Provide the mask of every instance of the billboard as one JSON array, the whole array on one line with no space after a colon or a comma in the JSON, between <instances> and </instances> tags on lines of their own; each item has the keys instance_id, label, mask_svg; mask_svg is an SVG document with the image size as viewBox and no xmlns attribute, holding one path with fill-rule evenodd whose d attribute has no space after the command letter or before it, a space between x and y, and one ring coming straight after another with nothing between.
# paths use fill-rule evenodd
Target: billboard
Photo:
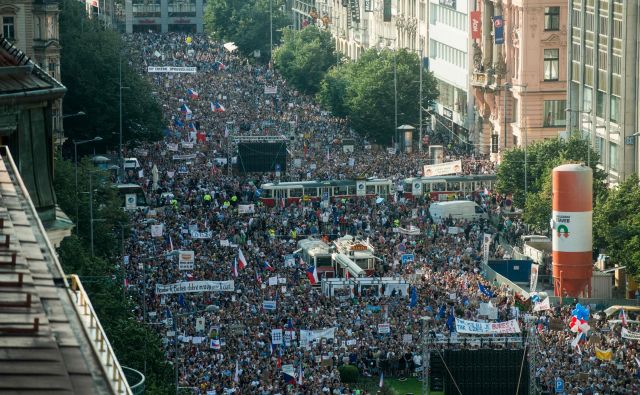
<instances>
[{"instance_id":1,"label":"billboard","mask_svg":"<svg viewBox=\"0 0 640 395\"><path fill-rule=\"evenodd\" d=\"M427 177L432 176L438 176L452 174L456 174L462 172L462 164L460 159L456 161L448 162L431 165L425 165L423 169L423 175Z\"/></svg>"}]
</instances>

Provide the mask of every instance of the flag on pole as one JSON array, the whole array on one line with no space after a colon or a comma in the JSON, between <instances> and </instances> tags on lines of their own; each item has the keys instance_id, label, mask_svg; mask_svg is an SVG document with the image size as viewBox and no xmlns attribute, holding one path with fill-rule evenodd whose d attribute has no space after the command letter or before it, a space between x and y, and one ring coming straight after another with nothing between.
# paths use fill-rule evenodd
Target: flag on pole
<instances>
[{"instance_id":1,"label":"flag on pole","mask_svg":"<svg viewBox=\"0 0 640 395\"><path fill-rule=\"evenodd\" d=\"M212 110L214 112L225 112L226 110L224 106L218 101L215 102L211 104L213 105Z\"/></svg>"},{"instance_id":2,"label":"flag on pole","mask_svg":"<svg viewBox=\"0 0 640 395\"><path fill-rule=\"evenodd\" d=\"M308 278L311 284L312 285L316 285L318 282L318 278L317 271L315 266L310 266L306 271L307 278Z\"/></svg>"},{"instance_id":3,"label":"flag on pole","mask_svg":"<svg viewBox=\"0 0 640 395\"><path fill-rule=\"evenodd\" d=\"M382 388L384 385L384 374L385 373L381 372L379 382L379 388Z\"/></svg>"},{"instance_id":4,"label":"flag on pole","mask_svg":"<svg viewBox=\"0 0 640 395\"><path fill-rule=\"evenodd\" d=\"M238 265L240 270L244 269L247 265L247 262L241 249L239 249L238 256Z\"/></svg>"},{"instance_id":5,"label":"flag on pole","mask_svg":"<svg viewBox=\"0 0 640 395\"><path fill-rule=\"evenodd\" d=\"M627 325L627 320L626 315L624 311L624 307L623 309L622 307L619 316L619 318L623 327L626 327Z\"/></svg>"},{"instance_id":6,"label":"flag on pole","mask_svg":"<svg viewBox=\"0 0 640 395\"><path fill-rule=\"evenodd\" d=\"M297 383L299 386L303 385L303 381L304 371L302 367L302 363L300 363L299 371L298 376Z\"/></svg>"},{"instance_id":7,"label":"flag on pole","mask_svg":"<svg viewBox=\"0 0 640 395\"><path fill-rule=\"evenodd\" d=\"M262 279L261 275L257 270L256 272L256 279L257 283L261 285L262 283Z\"/></svg>"},{"instance_id":8,"label":"flag on pole","mask_svg":"<svg viewBox=\"0 0 640 395\"><path fill-rule=\"evenodd\" d=\"M235 369L234 380L235 383L239 383L239 365L238 361L236 361L236 365Z\"/></svg>"},{"instance_id":9,"label":"flag on pole","mask_svg":"<svg viewBox=\"0 0 640 395\"><path fill-rule=\"evenodd\" d=\"M232 273L234 277L238 277L238 262L237 258L234 258L234 262L232 270Z\"/></svg>"},{"instance_id":10,"label":"flag on pole","mask_svg":"<svg viewBox=\"0 0 640 395\"><path fill-rule=\"evenodd\" d=\"M182 104L180 108L180 111L186 114L192 114L192 112L186 104Z\"/></svg>"},{"instance_id":11,"label":"flag on pole","mask_svg":"<svg viewBox=\"0 0 640 395\"><path fill-rule=\"evenodd\" d=\"M273 272L276 270L266 261L264 261L263 268L269 271Z\"/></svg>"},{"instance_id":12,"label":"flag on pole","mask_svg":"<svg viewBox=\"0 0 640 395\"><path fill-rule=\"evenodd\" d=\"M171 236L169 234L169 240L170 250L173 251L174 251L174 247L173 245Z\"/></svg>"}]
</instances>

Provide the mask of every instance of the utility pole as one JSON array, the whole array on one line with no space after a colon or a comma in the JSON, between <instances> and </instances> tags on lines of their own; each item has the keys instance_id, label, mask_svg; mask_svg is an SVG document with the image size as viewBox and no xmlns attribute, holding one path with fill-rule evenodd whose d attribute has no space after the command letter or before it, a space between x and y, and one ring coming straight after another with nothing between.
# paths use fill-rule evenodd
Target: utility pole
<instances>
[{"instance_id":1,"label":"utility pole","mask_svg":"<svg viewBox=\"0 0 640 395\"><path fill-rule=\"evenodd\" d=\"M93 207L93 198L92 175L92 171L90 171L89 174L89 200L90 222L90 240L91 256L93 257L95 256L94 251L94 230Z\"/></svg>"},{"instance_id":2,"label":"utility pole","mask_svg":"<svg viewBox=\"0 0 640 395\"><path fill-rule=\"evenodd\" d=\"M397 54L395 47L393 50L394 52L394 103L395 125L395 134L396 138L397 150L398 152L400 149L400 145L398 129L398 111L397 88L397 58L396 60Z\"/></svg>"},{"instance_id":3,"label":"utility pole","mask_svg":"<svg viewBox=\"0 0 640 395\"><path fill-rule=\"evenodd\" d=\"M119 152L118 156L119 160L120 181L123 182L124 178L124 169L123 146L123 125L122 102L122 61L120 53L119 62Z\"/></svg>"},{"instance_id":4,"label":"utility pole","mask_svg":"<svg viewBox=\"0 0 640 395\"><path fill-rule=\"evenodd\" d=\"M272 9L272 1L274 0L269 0L270 23L270 63L272 67L273 56L272 58L273 52L273 28Z\"/></svg>"}]
</instances>

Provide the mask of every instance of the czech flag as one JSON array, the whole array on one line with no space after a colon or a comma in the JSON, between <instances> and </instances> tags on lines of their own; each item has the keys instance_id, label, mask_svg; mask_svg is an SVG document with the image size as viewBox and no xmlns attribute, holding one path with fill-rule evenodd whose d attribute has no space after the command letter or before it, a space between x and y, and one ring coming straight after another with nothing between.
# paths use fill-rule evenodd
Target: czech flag
<instances>
[{"instance_id":1,"label":"czech flag","mask_svg":"<svg viewBox=\"0 0 640 395\"><path fill-rule=\"evenodd\" d=\"M312 285L316 285L318 282L318 278L317 271L315 266L311 266L313 267L309 267L306 271L306 275Z\"/></svg>"},{"instance_id":2,"label":"czech flag","mask_svg":"<svg viewBox=\"0 0 640 395\"><path fill-rule=\"evenodd\" d=\"M287 369L286 372L283 368L282 374L282 378L285 383L295 385L296 383L295 373Z\"/></svg>"},{"instance_id":3,"label":"czech flag","mask_svg":"<svg viewBox=\"0 0 640 395\"><path fill-rule=\"evenodd\" d=\"M625 312L623 308L622 308L619 315L619 318L621 322L621 325L625 327L627 326L627 320Z\"/></svg>"},{"instance_id":4,"label":"czech flag","mask_svg":"<svg viewBox=\"0 0 640 395\"><path fill-rule=\"evenodd\" d=\"M187 89L187 94L191 99L195 99L194 100L199 98L199 96L198 92L192 89Z\"/></svg>"},{"instance_id":5,"label":"czech flag","mask_svg":"<svg viewBox=\"0 0 640 395\"><path fill-rule=\"evenodd\" d=\"M215 112L225 112L226 110L224 106L220 103L217 101L214 103L213 104L212 111Z\"/></svg>"},{"instance_id":6,"label":"czech flag","mask_svg":"<svg viewBox=\"0 0 640 395\"><path fill-rule=\"evenodd\" d=\"M242 251L239 248L238 257L238 267L241 271L243 269L247 266L247 262Z\"/></svg>"},{"instance_id":7,"label":"czech flag","mask_svg":"<svg viewBox=\"0 0 640 395\"><path fill-rule=\"evenodd\" d=\"M192 114L192 112L186 104L182 104L180 107L180 111L184 113L185 114Z\"/></svg>"},{"instance_id":8,"label":"czech flag","mask_svg":"<svg viewBox=\"0 0 640 395\"><path fill-rule=\"evenodd\" d=\"M275 270L266 260L263 265L263 268L269 271L274 272Z\"/></svg>"}]
</instances>

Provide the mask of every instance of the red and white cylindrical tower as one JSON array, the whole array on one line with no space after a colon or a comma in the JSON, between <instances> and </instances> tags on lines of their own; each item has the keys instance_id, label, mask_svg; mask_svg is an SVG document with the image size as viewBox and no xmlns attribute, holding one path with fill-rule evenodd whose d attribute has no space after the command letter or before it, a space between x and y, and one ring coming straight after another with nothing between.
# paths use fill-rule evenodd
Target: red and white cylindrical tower
<instances>
[{"instance_id":1,"label":"red and white cylindrical tower","mask_svg":"<svg viewBox=\"0 0 640 395\"><path fill-rule=\"evenodd\" d=\"M551 221L552 233L552 247L554 290L555 296L590 296L591 292L592 262L592 211L593 203L592 198L593 180L592 169L582 164L566 164L554 168L552 175L552 217Z\"/></svg>"}]
</instances>

